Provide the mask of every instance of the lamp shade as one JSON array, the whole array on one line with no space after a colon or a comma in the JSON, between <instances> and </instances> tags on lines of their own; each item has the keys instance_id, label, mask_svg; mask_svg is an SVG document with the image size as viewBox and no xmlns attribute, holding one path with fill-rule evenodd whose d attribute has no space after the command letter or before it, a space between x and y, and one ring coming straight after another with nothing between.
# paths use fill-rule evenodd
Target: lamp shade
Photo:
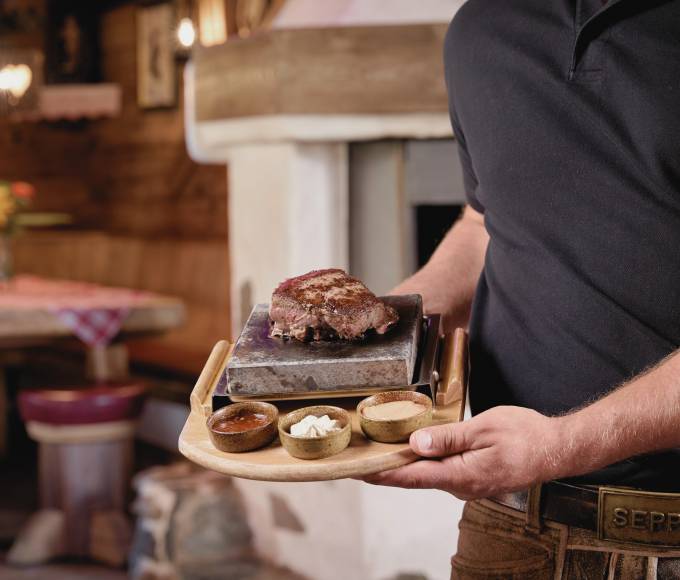
<instances>
[{"instance_id":1,"label":"lamp shade","mask_svg":"<svg viewBox=\"0 0 680 580\"><path fill-rule=\"evenodd\" d=\"M25 113L36 110L39 104L39 90L42 84L43 57L39 50L31 49L20 49L0 47L0 115L7 116L17 112Z\"/></svg>"}]
</instances>

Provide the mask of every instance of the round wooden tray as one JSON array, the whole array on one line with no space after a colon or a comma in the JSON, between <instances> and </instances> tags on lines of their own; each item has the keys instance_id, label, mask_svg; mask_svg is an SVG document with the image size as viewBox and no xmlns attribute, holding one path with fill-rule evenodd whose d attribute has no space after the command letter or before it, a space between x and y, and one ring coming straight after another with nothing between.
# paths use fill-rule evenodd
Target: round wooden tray
<instances>
[{"instance_id":1,"label":"round wooden tray","mask_svg":"<svg viewBox=\"0 0 680 580\"><path fill-rule=\"evenodd\" d=\"M366 438L361 431L355 409L357 399L335 399L332 403L347 408L352 418L352 438L349 446L342 452L329 458L317 460L302 460L291 457L277 440L268 447L247 453L231 454L217 450L210 441L205 421L211 412L211 396L229 357L232 345L222 340L215 346L191 395L191 411L179 438L179 451L190 460L208 469L240 478L268 481L319 481L359 477L408 464L418 459L407 444L387 444L375 442ZM449 393L447 404L435 406L433 424L451 423L462 419L465 396L464 378L457 393ZM282 413L308 405L305 401L288 401L276 403ZM464 348L458 348L455 354L460 360L446 366L463 369L467 355Z\"/></svg>"}]
</instances>

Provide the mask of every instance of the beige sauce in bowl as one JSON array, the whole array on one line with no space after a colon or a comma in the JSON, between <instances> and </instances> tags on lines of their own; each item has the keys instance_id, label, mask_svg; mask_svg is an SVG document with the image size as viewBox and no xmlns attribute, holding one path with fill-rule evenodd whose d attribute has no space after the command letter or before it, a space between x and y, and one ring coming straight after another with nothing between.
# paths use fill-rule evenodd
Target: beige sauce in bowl
<instances>
[{"instance_id":1,"label":"beige sauce in bowl","mask_svg":"<svg viewBox=\"0 0 680 580\"><path fill-rule=\"evenodd\" d=\"M378 404L366 407L362 411L364 416L368 419L382 421L406 419L417 415L426 410L426 406L409 400L402 400Z\"/></svg>"}]
</instances>

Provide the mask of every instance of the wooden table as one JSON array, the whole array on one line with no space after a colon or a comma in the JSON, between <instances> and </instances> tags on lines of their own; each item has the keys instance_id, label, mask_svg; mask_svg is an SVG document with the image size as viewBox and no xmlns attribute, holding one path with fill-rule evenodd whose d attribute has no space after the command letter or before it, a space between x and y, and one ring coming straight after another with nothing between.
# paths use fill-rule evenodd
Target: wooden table
<instances>
[{"instance_id":1,"label":"wooden table","mask_svg":"<svg viewBox=\"0 0 680 580\"><path fill-rule=\"evenodd\" d=\"M62 338L73 337L73 331L43 306L18 310L4 308L0 304L0 349L13 348L39 345ZM138 334L161 333L180 326L184 320L184 307L182 301L176 298L153 294L148 294L144 302L132 305L130 311L121 328L121 335Z\"/></svg>"},{"instance_id":2,"label":"wooden table","mask_svg":"<svg viewBox=\"0 0 680 580\"><path fill-rule=\"evenodd\" d=\"M122 288L109 287L86 283L24 275L15 277L7 286L0 286L0 347L40 343L52 339L73 336L73 330L55 315L55 309L69 309L126 308L128 313L121 327L121 332L128 333L162 332L179 326L184 320L184 307L181 300L149 292Z\"/></svg>"},{"instance_id":3,"label":"wooden table","mask_svg":"<svg viewBox=\"0 0 680 580\"><path fill-rule=\"evenodd\" d=\"M37 346L65 346L79 342L87 354L87 373L95 382L126 379L128 372L128 360L125 339L130 336L161 333L177 327L184 321L184 306L180 300L152 293L123 288L113 288L85 283L28 276L18 276L0 288L0 457L6 452L6 430L7 397L3 370L20 349ZM63 476L61 469L57 469L58 461L79 461L83 468L94 468L99 481L116 481L125 476L119 472L121 466L129 463L131 438L113 446L105 430L115 428L131 429L132 423L119 422L115 424L76 426L78 432L77 445L59 440L66 431L59 429L40 434L41 448L51 447L49 453L40 453L42 480L50 483ZM66 518L64 504L86 492L76 486L78 469L74 469L74 481L57 483L60 498L42 506L41 510L32 515L20 532L10 553L15 560L29 562L61 544ZM107 525L115 524L123 539L128 537L129 523L121 510L123 498L115 499L115 507L105 512ZM116 536L115 541L103 543L120 564L127 552L127 543ZM93 478L89 477L85 485L92 485ZM50 488L43 485L43 495ZM102 467L110 466L110 473Z\"/></svg>"},{"instance_id":4,"label":"wooden table","mask_svg":"<svg viewBox=\"0 0 680 580\"><path fill-rule=\"evenodd\" d=\"M7 356L9 351L30 347L77 341L72 328L56 313L71 309L76 311L125 309L119 328L111 340L84 345L87 355L87 375L98 381L124 379L128 371L127 352L124 341L127 336L162 333L180 326L184 320L184 306L180 299L122 288L113 288L84 283L27 276L17 276L7 286L0 288L0 355ZM4 454L6 445L6 419L7 405L4 373L0 372L0 457ZM5 363L0 357L0 371Z\"/></svg>"}]
</instances>

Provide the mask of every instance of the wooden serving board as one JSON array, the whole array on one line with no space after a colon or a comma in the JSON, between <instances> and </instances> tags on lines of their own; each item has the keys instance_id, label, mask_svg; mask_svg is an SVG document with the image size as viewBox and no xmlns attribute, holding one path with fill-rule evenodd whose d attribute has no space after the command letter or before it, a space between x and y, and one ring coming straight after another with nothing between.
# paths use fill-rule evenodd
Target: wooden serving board
<instances>
[{"instance_id":1,"label":"wooden serving board","mask_svg":"<svg viewBox=\"0 0 680 580\"><path fill-rule=\"evenodd\" d=\"M344 407L349 411L352 419L352 436L350 444L343 452L328 458L317 460L302 460L291 457L277 439L269 446L252 452L233 454L220 451L213 446L209 438L206 421L212 411L211 396L228 360L233 346L224 340L216 344L191 394L191 411L179 438L179 451L190 460L208 469L232 476L254 480L290 482L319 481L366 476L373 473L402 466L417 460L418 456L411 451L407 443L389 444L375 442L366 438L361 431L356 411L357 399L335 399L330 404ZM465 404L467 353L465 332L459 329L447 342L451 344L449 361L443 361L442 369L447 376L442 376L442 383L448 385L446 404L435 407L433 425L461 421ZM304 401L286 401L276 403L282 415L292 410L309 405Z\"/></svg>"}]
</instances>

